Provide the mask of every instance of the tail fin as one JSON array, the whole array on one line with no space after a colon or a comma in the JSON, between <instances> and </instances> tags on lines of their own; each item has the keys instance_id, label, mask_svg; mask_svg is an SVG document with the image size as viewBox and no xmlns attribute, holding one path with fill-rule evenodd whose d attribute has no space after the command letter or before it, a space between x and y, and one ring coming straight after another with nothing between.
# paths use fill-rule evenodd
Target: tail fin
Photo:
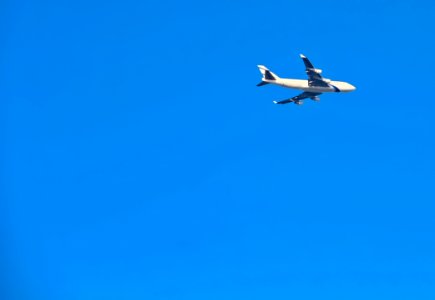
<instances>
[{"instance_id":1,"label":"tail fin","mask_svg":"<svg viewBox=\"0 0 435 300\"><path fill-rule=\"evenodd\" d=\"M278 76L269 70L269 69L262 65L258 65L258 67L263 76L263 80L275 80L279 78L279 76Z\"/></svg>"},{"instance_id":2,"label":"tail fin","mask_svg":"<svg viewBox=\"0 0 435 300\"><path fill-rule=\"evenodd\" d=\"M262 79L262 81L256 86L260 86L268 84L271 81L273 81L279 78L278 76L269 70L269 69L262 65L258 65L258 67L263 76Z\"/></svg>"}]
</instances>

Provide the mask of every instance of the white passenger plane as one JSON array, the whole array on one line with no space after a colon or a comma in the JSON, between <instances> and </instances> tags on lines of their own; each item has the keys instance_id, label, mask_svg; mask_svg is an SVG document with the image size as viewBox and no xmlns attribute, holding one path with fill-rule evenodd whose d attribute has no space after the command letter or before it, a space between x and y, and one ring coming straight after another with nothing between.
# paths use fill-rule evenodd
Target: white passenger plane
<instances>
[{"instance_id":1,"label":"white passenger plane","mask_svg":"<svg viewBox=\"0 0 435 300\"><path fill-rule=\"evenodd\" d=\"M334 81L321 77L322 70L314 68L311 62L302 54L300 56L305 64L308 80L293 79L281 78L262 65L258 65L258 67L263 76L262 81L256 86L262 86L268 84L273 84L288 88L298 89L304 91L303 93L294 97L280 101L274 101L275 104L284 104L292 102L299 105L303 103L302 100L308 98L316 101L320 101L319 95L328 92L350 92L356 89L354 86L346 82L338 81Z\"/></svg>"}]
</instances>

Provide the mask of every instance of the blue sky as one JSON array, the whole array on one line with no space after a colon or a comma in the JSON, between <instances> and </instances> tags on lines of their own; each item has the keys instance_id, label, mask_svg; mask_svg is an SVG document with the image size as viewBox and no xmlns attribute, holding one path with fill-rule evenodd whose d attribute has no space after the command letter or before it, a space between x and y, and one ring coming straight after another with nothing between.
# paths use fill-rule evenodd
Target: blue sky
<instances>
[{"instance_id":1,"label":"blue sky","mask_svg":"<svg viewBox=\"0 0 435 300\"><path fill-rule=\"evenodd\" d=\"M1 3L1 174L1 230L0 291L6 299L194 299L433 299L435 295L435 188L434 102L431 93L434 84L433 3L429 1L214 1L8 1ZM350 82L359 88L354 93L323 95L319 104L308 100L303 106L271 104L273 100L294 96L298 92L271 86L256 88L261 76L255 65L264 64L280 76L302 78L306 75L299 54L307 55L326 77Z\"/></svg>"}]
</instances>

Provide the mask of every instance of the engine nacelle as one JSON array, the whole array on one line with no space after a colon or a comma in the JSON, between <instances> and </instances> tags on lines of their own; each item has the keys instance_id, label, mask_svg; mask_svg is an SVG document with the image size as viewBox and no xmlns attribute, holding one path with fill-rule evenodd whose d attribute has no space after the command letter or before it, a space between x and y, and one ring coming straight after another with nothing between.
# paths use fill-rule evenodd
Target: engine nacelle
<instances>
[{"instance_id":1,"label":"engine nacelle","mask_svg":"<svg viewBox=\"0 0 435 300\"><path fill-rule=\"evenodd\" d=\"M311 99L318 102L319 100L320 102L320 97L316 96L312 96L314 97L311 97Z\"/></svg>"}]
</instances>

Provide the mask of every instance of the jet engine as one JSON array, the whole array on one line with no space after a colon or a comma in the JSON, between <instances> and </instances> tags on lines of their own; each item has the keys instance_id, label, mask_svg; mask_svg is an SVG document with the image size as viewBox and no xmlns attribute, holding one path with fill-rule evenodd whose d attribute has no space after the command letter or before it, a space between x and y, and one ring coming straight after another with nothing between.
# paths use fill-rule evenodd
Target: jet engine
<instances>
[{"instance_id":1,"label":"jet engine","mask_svg":"<svg viewBox=\"0 0 435 300\"><path fill-rule=\"evenodd\" d=\"M320 102L320 97L316 96L312 96L314 97L311 97L311 99L318 102L319 100Z\"/></svg>"}]
</instances>

